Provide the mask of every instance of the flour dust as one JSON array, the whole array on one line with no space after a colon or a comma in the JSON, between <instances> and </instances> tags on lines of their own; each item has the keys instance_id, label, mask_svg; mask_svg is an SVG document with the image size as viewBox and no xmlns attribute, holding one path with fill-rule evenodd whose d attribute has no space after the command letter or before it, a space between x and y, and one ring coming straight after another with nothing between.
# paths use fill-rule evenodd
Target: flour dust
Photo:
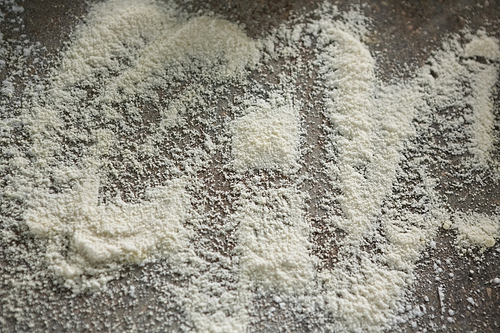
<instances>
[{"instance_id":1,"label":"flour dust","mask_svg":"<svg viewBox=\"0 0 500 333\"><path fill-rule=\"evenodd\" d=\"M376 77L377 61L362 41L370 22L356 10L343 13L327 4L308 16L293 19L258 40L248 37L240 26L220 18L188 14L167 2L110 0L93 5L84 22L75 29L70 42L44 78L24 74L25 86L19 87L14 72L3 81L0 128L2 149L1 172L5 183L1 190L2 241L12 263L25 260L30 270L16 270L6 283L12 290L2 292L3 313L25 313L26 300L15 295L54 291L43 290L50 280L71 290L74 295L105 293L108 287L134 270L143 271L140 285L148 287L161 303L154 310L169 330L213 332L259 331L263 324L256 318L281 319L282 324L295 331L381 332L404 320L402 313L421 253L433 244L439 228L456 230L456 248L492 248L500 237L499 211L488 214L453 210L438 189L434 168L448 155L458 156L462 178L472 173L498 183L500 166L495 148L498 143L498 114L494 102L498 77L500 50L498 41L482 31L451 36L410 79L389 84ZM16 48L8 45L0 51L0 66L29 66L20 60L13 61ZM299 90L307 85L319 98L314 102ZM326 238L321 244L312 235L320 224ZM442 113L450 108L461 110L457 116ZM134 282L126 291L135 300ZM330 253L329 266L324 264L323 252ZM23 51L27 58L37 45ZM26 314L25 323L36 321Z\"/></svg>"}]
</instances>

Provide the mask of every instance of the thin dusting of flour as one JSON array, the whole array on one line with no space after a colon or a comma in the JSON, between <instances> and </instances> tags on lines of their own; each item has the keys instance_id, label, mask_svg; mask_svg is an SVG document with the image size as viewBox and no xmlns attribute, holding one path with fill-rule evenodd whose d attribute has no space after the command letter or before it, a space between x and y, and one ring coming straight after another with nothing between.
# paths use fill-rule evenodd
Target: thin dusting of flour
<instances>
[{"instance_id":1,"label":"thin dusting of flour","mask_svg":"<svg viewBox=\"0 0 500 333\"><path fill-rule=\"evenodd\" d=\"M465 182L486 180L497 186L499 178L497 96L500 52L499 41L480 30L451 36L408 80L388 83L377 77L377 60L363 41L369 32L369 21L357 9L342 13L328 4L310 14L291 19L257 40L246 35L244 28L214 15L190 14L167 2L148 0L109 0L95 4L56 59L43 60L41 43L5 41L0 33L0 69L8 74L1 84L0 125L1 152L0 169L4 184L0 190L2 248L6 257L2 288L0 325L15 317L22 329L39 326L39 318L27 309L56 312L67 330L134 330L136 324L124 315L112 327L100 326L102 317L87 324L72 316L103 296L122 307L122 297L149 316L156 330L187 332L244 332L281 330L274 322L292 331L385 332L419 313L403 314L416 274L416 264L428 248L433 248L438 230L452 230L459 253L475 247L483 251L496 246L500 233L499 212L456 211L441 191L436 170L453 158L455 177ZM60 293L76 300L71 311L61 310ZM19 69L29 68L22 77L26 84L18 86ZM12 1L11 11L19 16L23 9ZM154 300L148 311L140 299Z\"/></svg>"}]
</instances>

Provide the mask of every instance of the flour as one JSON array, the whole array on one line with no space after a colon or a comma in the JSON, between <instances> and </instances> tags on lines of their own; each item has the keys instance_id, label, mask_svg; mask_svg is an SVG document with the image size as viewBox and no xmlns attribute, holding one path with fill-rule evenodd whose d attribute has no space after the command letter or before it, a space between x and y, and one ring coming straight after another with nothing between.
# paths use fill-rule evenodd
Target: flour
<instances>
[{"instance_id":1,"label":"flour","mask_svg":"<svg viewBox=\"0 0 500 333\"><path fill-rule=\"evenodd\" d=\"M141 83L163 71L178 71L201 65L195 60L206 61L201 67L217 71L224 70L235 75L258 57L256 43L251 41L232 23L208 18L196 18L183 24L176 23L172 13L150 1L136 2L111 1L97 5L89 17L88 25L84 25L75 35L76 41L63 55L59 71L54 72L48 93L34 100L31 108L24 110L32 141L30 152L36 159L36 172L40 180L34 182L35 187L18 189L21 196L29 193L28 208L25 214L25 222L34 235L55 241L47 253L49 268L66 280L66 285L79 289L80 276L87 273L94 275L119 262L139 263L172 255L186 250L190 233L183 226L190 214L189 196L184 189L189 182L188 178L174 179L149 189L135 205L109 198L113 203L104 206L99 202L100 170L110 169L108 158L118 146L124 148L117 129L127 130L122 113L110 104L121 100L107 98L110 87L135 86L134 82L124 82L132 77ZM176 122L175 117L181 107L177 104L188 96L189 104L194 97L188 90L164 112L161 127L167 127ZM143 147L137 147L138 155L125 147L124 156L136 168L142 168L138 159L155 149L146 141ZM59 156L65 150L75 151L79 162L61 169ZM129 94L150 95L162 82L158 82L137 88ZM78 104L88 97L86 90L90 85L98 97L82 110ZM132 118L140 115L142 110L129 102L125 107ZM49 178L62 193L54 193L48 188ZM67 240L70 251L66 259L61 253ZM68 120L73 122L63 134L59 135ZM166 45L173 53L169 55L157 43ZM184 35L199 37L197 41ZM100 128L101 124L108 124L108 128ZM153 50L149 44L154 41ZM214 30L202 28L208 26Z\"/></svg>"},{"instance_id":2,"label":"flour","mask_svg":"<svg viewBox=\"0 0 500 333\"><path fill-rule=\"evenodd\" d=\"M487 35L483 30L477 31L477 36L468 36L472 40L465 46L464 51L464 57L483 57L490 60L494 61L499 59L500 55L500 48L496 39Z\"/></svg>"},{"instance_id":3,"label":"flour","mask_svg":"<svg viewBox=\"0 0 500 333\"><path fill-rule=\"evenodd\" d=\"M358 39L341 30L330 22L324 21L317 26L322 29L321 42L325 44L325 51L318 56L322 66L321 70L327 83L327 114L333 124L335 133L334 144L338 152L335 165L331 166L330 177L339 182L339 187L343 190L340 199L345 220L336 220L337 224L355 238L359 238L370 229L370 220L377 214L381 204L391 187L395 174L395 168L400 158L398 153L403 139L414 133L411 122L414 112L414 105L419 96L417 91L404 91L404 87L390 87L377 89L377 84L374 72L375 63L369 52Z\"/></svg>"},{"instance_id":4,"label":"flour","mask_svg":"<svg viewBox=\"0 0 500 333\"><path fill-rule=\"evenodd\" d=\"M266 191L254 189L249 191L244 189L241 194L241 202L237 203L238 209L233 217L240 224L237 232L238 242L236 252L239 257L239 280L243 287L250 285L274 291L283 291L289 293L299 293L310 285L314 276L312 259L309 254L308 226L305 220L303 208L304 204L300 194L296 189L283 187Z\"/></svg>"},{"instance_id":5,"label":"flour","mask_svg":"<svg viewBox=\"0 0 500 333\"><path fill-rule=\"evenodd\" d=\"M387 86L377 80L374 71L374 61L369 52L356 36L339 29L343 25L338 25L329 21L323 21L318 25L321 29L321 41L325 43L324 52L320 53L319 60L327 88L326 111L332 122L334 133L332 137L335 149L331 154L336 156L335 162L328 167L329 176L341 192L339 198L343 216L334 216L331 221L347 232L343 248L339 253L339 261L332 271L324 271L320 274L325 283L327 306L337 320L339 331L379 331L395 319L394 309L398 307L398 300L404 292L404 288L411 282L414 263L437 229L435 216L415 215L400 208L392 219L390 210L380 217L383 202L389 200L405 140L417 134L412 122L421 104L422 92L418 86L407 85ZM376 248L382 252L376 255L361 249L367 240L377 243ZM378 226L377 219L381 219L386 238L378 236L374 229Z\"/></svg>"},{"instance_id":6,"label":"flour","mask_svg":"<svg viewBox=\"0 0 500 333\"><path fill-rule=\"evenodd\" d=\"M473 171L479 180L498 181L496 111L494 103L500 53L499 42L482 31L451 36L408 81L387 83L377 77L377 61L363 41L370 30L368 20L356 10L343 13L326 4L309 16L291 19L259 40L248 37L240 26L218 17L188 14L168 2L111 0L93 5L84 24L79 25L45 81L30 78L18 102L14 74L3 80L0 129L3 159L0 165L5 184L1 191L2 240L10 266L2 306L29 325L37 322L38 316L29 315L28 296L48 293L55 300L61 291L50 283L70 288L70 294L89 303L107 296L117 308L128 302L143 310L142 300L154 300L155 330L194 332L278 331L273 322L296 331L376 332L392 330L395 324L426 312L419 307L403 315L409 288L416 279L416 265L442 228L455 231L457 248L492 248L500 237L498 213L458 212L439 190L439 175L433 170L453 155L465 179ZM83 326L78 319L66 321L67 330L94 329ZM121 318L112 330L133 329L127 318ZM64 322L71 314L59 312L56 301L50 306ZM34 304L45 311L46 297L38 297ZM20 48L27 58L36 55L36 49ZM444 314L444 288L438 291ZM10 62L9 51L4 49L0 56Z\"/></svg>"},{"instance_id":7,"label":"flour","mask_svg":"<svg viewBox=\"0 0 500 333\"><path fill-rule=\"evenodd\" d=\"M31 208L25 214L26 223L37 236L50 238L54 241L60 237L68 237L71 253L66 260L55 248L47 253L50 267L57 274L65 278L70 287L87 270L94 271L101 265L112 262L129 262L138 264L159 256L172 256L177 252L182 252L188 245L189 233L182 225L189 217L189 199L180 180L161 188L157 187L148 194L148 201L133 205L118 201L113 205L98 206L98 189L99 183L95 176L83 175L81 182L68 193L56 195L36 194Z\"/></svg>"},{"instance_id":8,"label":"flour","mask_svg":"<svg viewBox=\"0 0 500 333\"><path fill-rule=\"evenodd\" d=\"M494 246L499 235L500 231L500 222L498 216L490 216L475 213L470 215L457 213L453 217L453 221L452 228L456 230L458 234L456 241L460 246L475 246L482 247L483 250Z\"/></svg>"},{"instance_id":9,"label":"flour","mask_svg":"<svg viewBox=\"0 0 500 333\"><path fill-rule=\"evenodd\" d=\"M300 155L300 126L297 109L276 97L270 103L263 101L257 101L255 106L250 106L247 110L246 115L238 119L233 122L232 149L232 153L234 160L232 164L235 169L239 171L244 171L247 169L270 169L281 170L286 173L293 173L299 166L298 162Z\"/></svg>"},{"instance_id":10,"label":"flour","mask_svg":"<svg viewBox=\"0 0 500 333\"><path fill-rule=\"evenodd\" d=\"M493 131L495 124L495 119L493 107L493 95L499 71L498 65L482 64L474 60L470 60L466 62L468 69L476 75L471 81L473 94L468 101L472 108L473 112L471 117L472 125L470 130L471 142L469 149L482 165L495 164L498 169L498 162L494 162L491 157L494 147L494 142L499 139L494 136ZM479 37L475 39L465 46L464 53L464 57L482 57L494 61L500 59L500 51L497 41L489 37L485 36L484 32L479 32Z\"/></svg>"}]
</instances>

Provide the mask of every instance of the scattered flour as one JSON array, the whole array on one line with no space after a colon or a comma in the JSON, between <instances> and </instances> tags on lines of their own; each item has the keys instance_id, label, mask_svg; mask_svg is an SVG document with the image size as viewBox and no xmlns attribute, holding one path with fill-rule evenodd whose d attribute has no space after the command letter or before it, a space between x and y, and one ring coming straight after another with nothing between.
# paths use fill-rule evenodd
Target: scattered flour
<instances>
[{"instance_id":1,"label":"scattered flour","mask_svg":"<svg viewBox=\"0 0 500 333\"><path fill-rule=\"evenodd\" d=\"M379 212L382 202L390 191L395 175L395 170L400 158L399 151L402 147L402 141L415 132L411 123L415 112L414 104L419 98L418 91L405 90L405 87L380 87L374 74L375 62L368 49L354 36L338 28L335 22L325 20L320 22L315 29L321 29L320 40L325 51L320 54L318 59L327 86L326 113L332 122L335 135L332 142L338 152L334 164L330 168L330 177L338 182L342 192L340 199L344 218L334 217L338 226L347 231L349 236L359 240L373 225L372 220Z\"/></svg>"},{"instance_id":2,"label":"scattered flour","mask_svg":"<svg viewBox=\"0 0 500 333\"><path fill-rule=\"evenodd\" d=\"M190 203L182 181L177 180L166 186L152 189L148 195L149 200L136 204L128 204L118 199L114 205L98 205L98 196L99 180L93 175L84 175L71 191L61 194L35 193L25 217L26 222L32 232L39 237L50 238L51 242L58 243L64 238L68 239L71 253L66 260L58 248L49 246L47 256L50 268L58 275L62 276L71 288L85 272L95 273L100 265L117 262L141 263L156 257L168 257L186 250L190 234L182 225L189 217Z\"/></svg>"},{"instance_id":3,"label":"scattered flour","mask_svg":"<svg viewBox=\"0 0 500 333\"><path fill-rule=\"evenodd\" d=\"M236 252L239 258L239 280L243 288L247 286L253 286L267 290L290 293L299 293L304 291L312 282L314 276L312 259L309 254L308 225L304 215L304 204L302 196L294 187L284 187L276 189L271 189L264 191L257 189L243 189L238 204L238 209L233 217L240 224L237 231L238 241Z\"/></svg>"},{"instance_id":4,"label":"scattered flour","mask_svg":"<svg viewBox=\"0 0 500 333\"><path fill-rule=\"evenodd\" d=\"M77 105L82 99L83 87L103 87L105 97L110 86L135 88L127 94L151 94L152 87L135 87L135 82L141 82L165 70L188 70L191 66L199 66L197 59L209 62L201 64L202 68L225 70L229 73L240 73L246 64L258 57L256 43L249 40L235 25L208 17L192 19L182 24L176 23L173 13L151 1L111 1L96 5L91 13L87 24L77 31L74 44L64 53L59 71L54 72L51 89L33 108L26 110L33 143L30 151L36 157L40 167L60 184L77 183L61 193L50 193L50 189L43 185L33 188L25 215L26 222L34 235L52 238L69 238L70 253L66 262L54 247L48 255L50 266L56 274L63 276L71 286L82 274L96 270L93 266L118 262L138 263L157 257L167 257L186 248L190 233L182 226L189 216L189 196L184 189L189 181L185 177L148 190L145 199L136 204L129 204L118 199L112 205L99 204L99 168L103 168L110 150L120 145L116 138L120 134L115 131L88 124L95 143L83 148L81 154L90 155L88 162L82 162L83 168L76 166L60 169L56 164L54 155L65 149L62 140L78 140L81 133L56 134L65 125L60 113L81 114L89 120L97 112L105 121L122 117L110 103L119 101L114 99L81 109ZM129 82L123 77L134 78L134 82ZM132 106L128 107L134 112L141 112ZM226 59L227 64L215 64ZM173 53L165 53L165 46ZM126 65L123 59L129 59Z\"/></svg>"},{"instance_id":5,"label":"scattered flour","mask_svg":"<svg viewBox=\"0 0 500 333\"><path fill-rule=\"evenodd\" d=\"M461 157L460 163L476 170L496 172L494 95L500 55L498 41L482 32L467 35L465 46L454 36L409 81L387 84L376 77L376 61L362 41L367 31L365 17L356 11L341 14L335 7L323 6L316 17L288 22L259 41L248 38L239 26L218 18L188 15L171 5L154 1L111 0L95 4L44 84L26 85L26 100L1 117L0 130L4 157L0 169L7 185L1 190L5 226L26 227L29 235L36 237L31 249L39 280L54 276L75 293L92 289L98 294L127 267L149 264L159 269L139 282L153 289L162 305L176 306L181 331L216 332L245 332L251 330L260 302L268 297L275 306L269 313L310 318L317 325L338 332L381 332L396 324L418 260L440 227L456 229L458 246L492 248L500 235L499 216L452 211L436 188L437 179L428 168L436 147L425 143L434 122L442 122L441 135L452 132L443 151ZM321 130L326 142L309 166L304 163L309 133L305 123L311 105L297 99L293 88L301 71L316 75L312 87L322 93L320 112L327 122ZM324 244L334 264L322 268L312 235L314 215L305 183L320 175L327 179L321 201L325 211L325 228L339 233L334 253L333 239ZM257 78L271 72L279 61L288 62L276 85ZM451 107L465 110L462 118L445 119L433 115ZM12 77L2 82L2 98L16 98ZM17 291L34 288L27 273L23 281L10 280ZM314 49L313 63L300 57L307 49ZM17 237L14 232L2 229L4 242ZM4 301L13 306L16 301L14 292ZM127 294L135 298L138 292L131 288ZM236 95L233 102L225 96Z\"/></svg>"}]
</instances>

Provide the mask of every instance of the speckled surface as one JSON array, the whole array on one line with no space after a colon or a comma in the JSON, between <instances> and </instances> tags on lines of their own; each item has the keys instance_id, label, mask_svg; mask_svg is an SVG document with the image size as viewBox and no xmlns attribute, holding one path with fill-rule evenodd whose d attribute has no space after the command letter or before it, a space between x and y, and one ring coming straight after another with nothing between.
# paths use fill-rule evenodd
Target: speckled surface
<instances>
[{"instance_id":1,"label":"speckled surface","mask_svg":"<svg viewBox=\"0 0 500 333\"><path fill-rule=\"evenodd\" d=\"M353 1L335 1L341 11L357 5L371 20L370 33L365 42L377 60L379 76L386 80L405 77L424 64L430 53L438 48L446 36L467 27L473 31L483 27L490 35L500 38L500 1L451 0L447 1L384 1L376 0L371 2ZM425 304L427 311L422 320L443 332L500 332L500 285L492 282L493 278L500 277L500 252L494 247L481 254L478 250L460 256L453 246L453 232L441 230L436 240L436 247L426 252L418 263L416 274L419 278L413 287L412 304ZM8 20L3 23L4 39L15 38L25 33L32 42L38 41L46 47L45 57L56 57L58 50L64 47L74 26L83 19L89 4L83 1L51 0L27 0L22 3L23 7L24 30L16 32L10 28ZM112 329L114 323L135 322L138 331L155 331L159 326L156 316L147 309L160 305L153 291L143 286L140 300L132 300L127 295L111 300L102 294L77 312L67 315L72 320L90 324L96 312L108 320L100 326L87 329L85 325L69 326L44 314L44 322L39 323L39 331L120 331L120 327ZM289 18L315 9L321 2L310 0L262 0L256 1L234 0L207 0L203 1L191 1L180 5L190 11L207 11L244 25L244 30L252 37L263 36L269 30ZM489 213L500 205L500 187L491 183L479 184L473 182L459 192L451 185L461 179L455 179L447 169L435 169L440 181L440 190L444 193L452 189L447 195L450 206L458 209ZM73 303L83 302L80 298L86 296L71 297L69 292L61 290L60 299L47 301L57 303L63 314L65 305L71 310ZM447 312L443 313L438 294L438 288L442 288L445 294L447 307L452 309L457 313L450 322ZM28 331L29 328L16 324L16 319L10 318L0 330L5 332ZM416 332L432 326L422 324L413 328L411 321L402 324L397 328L402 332ZM278 331L279 323L257 326L268 332ZM131 268L124 276L135 276L143 274L137 269ZM318 328L296 325L295 331L310 331ZM496 103L497 117L500 104L500 89L497 89ZM174 319L169 328L175 332L177 328ZM119 280L110 284L115 286L121 284ZM474 305L467 301L470 296L474 301ZM0 82L4 77L5 73L0 73ZM173 316L176 310L174 305L172 310Z\"/></svg>"}]
</instances>

